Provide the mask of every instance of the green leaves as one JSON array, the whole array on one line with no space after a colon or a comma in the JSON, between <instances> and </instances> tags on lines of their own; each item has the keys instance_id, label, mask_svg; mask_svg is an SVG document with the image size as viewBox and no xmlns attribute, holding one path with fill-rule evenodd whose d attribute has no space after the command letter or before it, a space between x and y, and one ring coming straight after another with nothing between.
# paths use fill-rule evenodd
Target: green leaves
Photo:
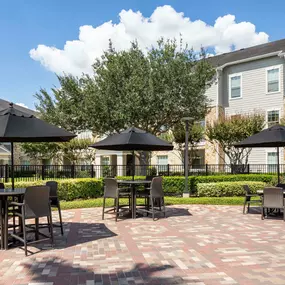
<instances>
[{"instance_id":1,"label":"green leaves","mask_svg":"<svg viewBox=\"0 0 285 285\"><path fill-rule=\"evenodd\" d=\"M236 143L245 139L250 136L259 132L263 129L265 123L264 114L254 113L254 114L236 115L231 117L227 117L216 122L207 124L207 128L206 133L208 140L214 143L218 143L221 147L224 152L228 157L231 164L247 164L248 157L252 149L236 148L233 145Z\"/></svg>"},{"instance_id":2,"label":"green leaves","mask_svg":"<svg viewBox=\"0 0 285 285\"><path fill-rule=\"evenodd\" d=\"M35 95L38 100L37 110L41 112L43 119L72 131L91 130L98 135L104 135L117 132L130 126L135 126L155 134L160 134L163 125L165 131L169 130L186 115L191 115L195 120L199 120L205 116L207 106L209 102L205 95L205 90L210 83L214 74L214 70L206 60L204 51L198 56L181 41L178 46L176 41L160 39L156 47L151 47L147 52L143 52L135 41L133 42L131 48L125 51L116 51L111 42L108 50L104 52L103 56L96 59L93 66L94 75L83 75L79 78L66 75L59 77L60 88L52 90L52 94L48 94L44 89Z\"/></svg>"}]
</instances>

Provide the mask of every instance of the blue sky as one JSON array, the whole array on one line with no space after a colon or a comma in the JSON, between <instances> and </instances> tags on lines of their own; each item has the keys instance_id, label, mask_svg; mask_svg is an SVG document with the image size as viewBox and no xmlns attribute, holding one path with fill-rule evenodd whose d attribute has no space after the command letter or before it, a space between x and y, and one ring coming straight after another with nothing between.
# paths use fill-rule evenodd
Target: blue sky
<instances>
[{"instance_id":1,"label":"blue sky","mask_svg":"<svg viewBox=\"0 0 285 285\"><path fill-rule=\"evenodd\" d=\"M169 5L178 12L183 12L185 17L189 17L193 21L199 20L203 21L208 25L213 26L217 18L229 14L234 15L237 23L245 21L250 22L255 25L257 33L263 32L269 35L269 41L285 38L285 22L284 11L285 5L284 1L243 0L237 1L212 1L208 0L200 1L179 0L171 1L145 0L137 1L118 0L90 1L57 0L41 1L37 0L19 1L8 0L10 1L1 1L0 12L0 32L1 36L0 55L0 98L15 102L23 103L32 108L35 101L33 95L42 87L48 89L58 84L53 71L58 70L61 64L55 65L56 57L49 59L47 55L38 50L36 54L39 60L32 59L29 53L31 49L36 49L39 44L49 47L54 46L61 51L68 40L73 41L78 39L79 27L86 25L97 27L110 20L116 23L120 22L119 14L123 9L127 10L140 11L144 17L149 18L158 6ZM74 57L69 59L78 71L78 61L75 65L74 60L81 61L76 50ZM48 64L50 71L40 63L40 59L54 61ZM217 48L224 50L225 46L220 46L216 43ZM96 35L93 44L97 45ZM66 66L64 71L69 70Z\"/></svg>"}]
</instances>

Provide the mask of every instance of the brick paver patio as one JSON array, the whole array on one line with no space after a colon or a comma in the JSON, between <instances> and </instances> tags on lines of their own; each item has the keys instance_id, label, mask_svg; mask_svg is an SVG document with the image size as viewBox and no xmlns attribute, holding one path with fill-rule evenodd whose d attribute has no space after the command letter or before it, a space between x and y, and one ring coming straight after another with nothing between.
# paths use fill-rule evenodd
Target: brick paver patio
<instances>
[{"instance_id":1,"label":"brick paver patio","mask_svg":"<svg viewBox=\"0 0 285 285\"><path fill-rule=\"evenodd\" d=\"M65 226L65 236L61 237L57 228L55 245L52 249L47 243L29 249L37 253L25 258L23 249L15 249L0 252L0 284L37 285L67 285L80 284L84 285L111 284L193 284L198 285L207 284L211 285L220 284L285 284L285 224L279 217L261 221L259 214L242 215L242 207L222 206L183 205L168 207L167 218L154 221L150 218L128 219L115 222L112 216L106 215L107 220L101 221L101 208L63 211Z\"/></svg>"}]
</instances>

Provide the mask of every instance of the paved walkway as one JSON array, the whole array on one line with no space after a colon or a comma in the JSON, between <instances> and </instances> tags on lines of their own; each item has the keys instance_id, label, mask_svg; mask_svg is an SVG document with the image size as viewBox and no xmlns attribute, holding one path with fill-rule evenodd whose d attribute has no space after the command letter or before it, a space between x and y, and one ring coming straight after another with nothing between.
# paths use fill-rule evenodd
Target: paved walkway
<instances>
[{"instance_id":1,"label":"paved walkway","mask_svg":"<svg viewBox=\"0 0 285 285\"><path fill-rule=\"evenodd\" d=\"M44 244L30 248L35 254L26 258L22 249L13 249L6 252L0 252L0 284L36 285L73 285L116 284L120 285L141 284L193 284L197 285L234 284L265 284L285 284L285 224L281 219L277 218L261 221L259 214L242 215L241 207L221 206L184 205L168 207L167 218L154 221L150 218L140 218L136 220L121 220L116 223L111 215L107 215L105 221L101 220L101 208L72 210L63 212L65 224L65 234L62 238L57 228L55 247L51 249L48 244Z\"/></svg>"}]
</instances>

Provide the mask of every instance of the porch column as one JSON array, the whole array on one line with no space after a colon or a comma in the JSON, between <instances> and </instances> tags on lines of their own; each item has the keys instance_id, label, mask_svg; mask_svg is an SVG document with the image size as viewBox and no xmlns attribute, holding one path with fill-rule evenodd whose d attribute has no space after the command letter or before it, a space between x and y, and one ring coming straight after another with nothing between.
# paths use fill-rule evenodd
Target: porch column
<instances>
[{"instance_id":1,"label":"porch column","mask_svg":"<svg viewBox=\"0 0 285 285\"><path fill-rule=\"evenodd\" d=\"M118 154L117 157L117 176L124 176L124 161L123 157L124 158L122 154Z\"/></svg>"},{"instance_id":2,"label":"porch column","mask_svg":"<svg viewBox=\"0 0 285 285\"><path fill-rule=\"evenodd\" d=\"M97 155L96 153L95 158L95 164L94 168L95 172L95 177L98 178L102 177L101 160L101 155Z\"/></svg>"}]
</instances>

